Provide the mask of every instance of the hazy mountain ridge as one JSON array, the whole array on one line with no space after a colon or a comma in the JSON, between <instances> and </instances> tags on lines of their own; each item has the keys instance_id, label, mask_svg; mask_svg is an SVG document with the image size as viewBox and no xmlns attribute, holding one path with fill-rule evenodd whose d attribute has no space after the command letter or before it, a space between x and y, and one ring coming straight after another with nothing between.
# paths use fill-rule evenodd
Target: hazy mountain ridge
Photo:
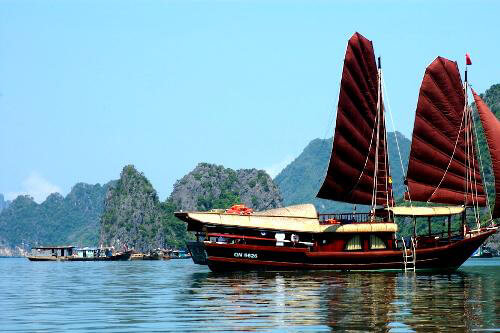
<instances>
[{"instance_id":1,"label":"hazy mountain ridge","mask_svg":"<svg viewBox=\"0 0 500 333\"><path fill-rule=\"evenodd\" d=\"M11 202L12 201L4 200L4 198L3 194L0 194L0 214L2 211L3 210L8 207Z\"/></svg>"},{"instance_id":2,"label":"hazy mountain ridge","mask_svg":"<svg viewBox=\"0 0 500 333\"><path fill-rule=\"evenodd\" d=\"M97 184L93 185L79 183L74 186L68 195L64 197L58 193L54 193L48 196L45 201L40 204L36 203L33 198L27 195L18 196L9 206L0 213L0 236L5 244L12 247L24 243L33 246L37 244L60 244L69 243L87 245L96 245L98 237L98 222L103 209L104 197L108 187L114 183L110 182L104 185Z\"/></svg>"},{"instance_id":3,"label":"hazy mountain ridge","mask_svg":"<svg viewBox=\"0 0 500 333\"><path fill-rule=\"evenodd\" d=\"M313 203L319 212L348 211L352 210L352 205L350 204L315 198L316 194L324 179L329 162L332 146L332 138L328 139L316 139L310 142L299 156L279 173L274 179L281 191L283 197L284 205L290 205L304 203ZM393 181L393 187L396 198L402 197L404 190L404 173L407 167L411 141L399 132L391 132L387 133L389 156L389 162L391 169L391 174ZM396 143L396 136L398 141L402 159L404 170L402 170L398 150ZM364 208L358 205L357 209L360 210Z\"/></svg>"}]
</instances>

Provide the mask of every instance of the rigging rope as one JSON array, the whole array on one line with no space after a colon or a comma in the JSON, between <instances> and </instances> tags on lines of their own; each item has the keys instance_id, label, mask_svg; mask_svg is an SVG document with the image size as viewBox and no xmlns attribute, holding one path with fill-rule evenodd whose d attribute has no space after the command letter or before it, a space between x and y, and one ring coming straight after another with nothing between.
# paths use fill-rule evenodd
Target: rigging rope
<instances>
[{"instance_id":1,"label":"rigging rope","mask_svg":"<svg viewBox=\"0 0 500 333\"><path fill-rule=\"evenodd\" d=\"M385 112L383 117L384 137L384 148L385 156L384 160L385 168L385 179L386 201L386 207L392 207L394 202L393 197L392 186L391 184L391 201L389 201L389 185L390 169L388 149L387 132L385 117ZM379 83L379 87L382 103L382 107L383 105L384 97L382 85L382 70L380 70L379 77L380 75ZM385 106L383 110L385 111ZM390 183L392 184L392 179Z\"/></svg>"},{"instance_id":2,"label":"rigging rope","mask_svg":"<svg viewBox=\"0 0 500 333\"><path fill-rule=\"evenodd\" d=\"M476 217L476 222L479 230L480 226L480 213L478 195L478 186L476 174L476 164L475 160L476 152L476 148L474 144L472 128L474 128L470 125L469 125L470 129L470 142L472 153L472 173L474 176L474 183L473 202L474 205L474 193L475 195L475 206L474 206ZM469 117L469 124L470 124L473 123L472 112L472 110L468 107L467 106Z\"/></svg>"},{"instance_id":3,"label":"rigging rope","mask_svg":"<svg viewBox=\"0 0 500 333\"><path fill-rule=\"evenodd\" d=\"M389 175L390 167L389 160L388 147L387 134L387 130L385 121L385 117L383 118L384 122L384 140L385 160L384 159L385 167L385 177L386 199L386 203L387 207L394 206L389 204L393 204L394 200L393 201L392 185L391 186L391 195L392 199L390 202L389 199L389 181L390 173ZM382 92L382 101L383 99L383 90ZM392 184L392 180L391 179L391 184Z\"/></svg>"},{"instance_id":4,"label":"rigging rope","mask_svg":"<svg viewBox=\"0 0 500 333\"><path fill-rule=\"evenodd\" d=\"M479 207L477 195L477 186L475 174L474 159L474 149L472 139L471 113L468 106L467 81L464 84L464 94L465 100L464 107L464 111L466 115L466 122L464 136L465 134L466 152L466 189L464 205L466 206L468 202L469 185L470 183L470 189L472 204L474 211L474 216L477 225L480 225L479 219L480 217L479 211ZM473 180L472 179L474 173L474 182L476 186L476 197L474 198Z\"/></svg>"},{"instance_id":5,"label":"rigging rope","mask_svg":"<svg viewBox=\"0 0 500 333\"><path fill-rule=\"evenodd\" d=\"M480 169L481 167L481 175L483 178L485 194L486 194L486 203L490 216L490 220L493 221L492 212L491 207L489 202L488 187L486 181L482 159L481 152L479 148L479 143L475 122L474 117L472 117L473 121L473 123L472 121L474 133L476 140L476 145L478 150ZM471 86L472 87L473 86L469 84L469 86ZM477 104L476 107L477 109Z\"/></svg>"},{"instance_id":6,"label":"rigging rope","mask_svg":"<svg viewBox=\"0 0 500 333\"><path fill-rule=\"evenodd\" d=\"M363 168L357 180L357 181L349 193L349 194L352 193L359 184L360 181L363 175L367 165L369 158L370 153L372 148L373 143L373 139L375 130L375 126L379 125L378 124L378 120L376 116L374 127L373 126L370 142L370 144L365 161Z\"/></svg>"},{"instance_id":7,"label":"rigging rope","mask_svg":"<svg viewBox=\"0 0 500 333\"><path fill-rule=\"evenodd\" d=\"M467 107L467 98L466 94L467 84L465 81L464 86L465 95L464 110L465 119L464 130L465 152L465 168L466 188L464 200L464 205L466 208L468 201L469 186L470 168L470 141L468 136L469 132L468 124L469 118ZM471 192L472 204L474 205L473 197L472 192L472 187ZM474 216L476 219L476 213L474 210Z\"/></svg>"},{"instance_id":8,"label":"rigging rope","mask_svg":"<svg viewBox=\"0 0 500 333\"><path fill-rule=\"evenodd\" d=\"M335 128L334 124L334 120L336 120L336 118L338 111L338 105L333 111L328 113L329 114L325 128L324 134L321 139L321 143L320 150L321 152L326 144L328 132L332 132L332 142L330 146L330 154L334 153L333 152L333 139ZM316 185L317 189L316 192L318 192L321 187L322 183L326 178L329 166L329 161L327 161L326 167L323 174L323 177L318 178L317 184Z\"/></svg>"},{"instance_id":9,"label":"rigging rope","mask_svg":"<svg viewBox=\"0 0 500 333\"><path fill-rule=\"evenodd\" d=\"M464 124L465 113L464 111L463 116L461 122L460 128L457 134L457 137L455 142L454 149L444 173L438 185L430 196L427 201L428 204L432 198L440 187L445 178L448 171L450 167L454 157L458 143L459 138Z\"/></svg>"},{"instance_id":10,"label":"rigging rope","mask_svg":"<svg viewBox=\"0 0 500 333\"><path fill-rule=\"evenodd\" d=\"M337 101L337 107L334 108L334 112L329 112L329 114L327 122L322 140L321 146L321 150L322 150L324 146L327 139L326 138L328 132L331 128L332 138L332 142L330 146L330 159L333 152L333 142L334 134L336 130L336 126L334 124L336 123L336 119L338 114L338 100ZM329 161L328 161L322 178L319 178L318 183L318 192L321 187L322 182L325 180L328 172L329 165ZM343 71L341 71L340 74L340 79L339 81L341 86ZM340 99L340 95L339 93L339 97L338 99Z\"/></svg>"},{"instance_id":11,"label":"rigging rope","mask_svg":"<svg viewBox=\"0 0 500 333\"><path fill-rule=\"evenodd\" d=\"M385 84L385 81L382 75L382 82L383 88L387 102L387 108L388 108L391 121L393 129L399 158L402 174L406 179L406 174L403 163L402 158L401 151L399 143L397 136L394 120L393 119L392 110L390 106L390 102L389 98ZM408 186L407 184L404 184L406 188L406 192L408 193L408 197L410 204L411 208L412 206L412 202L411 197Z\"/></svg>"}]
</instances>

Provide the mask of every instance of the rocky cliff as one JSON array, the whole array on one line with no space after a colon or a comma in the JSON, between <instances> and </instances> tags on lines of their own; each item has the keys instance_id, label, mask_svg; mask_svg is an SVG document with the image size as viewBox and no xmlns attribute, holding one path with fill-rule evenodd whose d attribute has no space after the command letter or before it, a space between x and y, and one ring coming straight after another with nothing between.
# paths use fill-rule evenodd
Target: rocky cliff
<instances>
[{"instance_id":1,"label":"rocky cliff","mask_svg":"<svg viewBox=\"0 0 500 333\"><path fill-rule=\"evenodd\" d=\"M120 177L115 186L111 187L106 195L104 212L101 218L100 227L100 244L107 246L113 246L118 249L132 248L138 251L145 252L151 249L182 245L187 237L185 225L173 217L174 208L169 202L161 203L153 187L146 177L135 169L131 164L123 168Z\"/></svg>"},{"instance_id":2,"label":"rocky cliff","mask_svg":"<svg viewBox=\"0 0 500 333\"><path fill-rule=\"evenodd\" d=\"M262 170L252 169L246 169L234 170L217 165L205 163L199 163L196 168L181 179L175 183L173 191L170 197L171 202L178 208L186 211L195 210L209 210L215 208L228 208L234 204L242 203L252 208L257 211L274 208L282 206L282 200L280 192L277 186L266 172Z\"/></svg>"}]
</instances>

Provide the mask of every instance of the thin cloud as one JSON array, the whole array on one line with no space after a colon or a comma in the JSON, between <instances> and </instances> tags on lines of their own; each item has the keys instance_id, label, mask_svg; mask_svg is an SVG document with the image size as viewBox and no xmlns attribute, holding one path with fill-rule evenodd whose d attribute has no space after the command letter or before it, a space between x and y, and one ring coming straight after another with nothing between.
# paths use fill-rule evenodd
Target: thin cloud
<instances>
[{"instance_id":1,"label":"thin cloud","mask_svg":"<svg viewBox=\"0 0 500 333\"><path fill-rule=\"evenodd\" d=\"M270 178L275 178L284 168L294 160L294 156L289 155L284 159L283 160L263 169L272 177Z\"/></svg>"},{"instance_id":2,"label":"thin cloud","mask_svg":"<svg viewBox=\"0 0 500 333\"><path fill-rule=\"evenodd\" d=\"M54 184L53 184L39 174L33 171L27 178L22 181L21 186L22 190L17 192L8 192L5 197L9 200L14 200L17 196L22 195L30 195L38 203L43 202L47 197L49 195L56 192L61 193L61 188Z\"/></svg>"}]
</instances>

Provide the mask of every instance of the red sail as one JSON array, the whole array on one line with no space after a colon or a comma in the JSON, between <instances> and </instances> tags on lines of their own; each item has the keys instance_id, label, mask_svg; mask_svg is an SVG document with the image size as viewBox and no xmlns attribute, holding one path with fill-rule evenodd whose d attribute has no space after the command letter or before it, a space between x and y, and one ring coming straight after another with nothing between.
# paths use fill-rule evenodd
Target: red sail
<instances>
[{"instance_id":1,"label":"red sail","mask_svg":"<svg viewBox=\"0 0 500 333\"><path fill-rule=\"evenodd\" d=\"M407 174L407 183L411 200L419 201L461 205L465 204L469 205L473 203L485 206L486 200L479 170L479 162L475 153L475 139L472 129L471 117L464 117L465 105L465 96L458 68L456 63L438 56L427 68L422 82L417 106L412 143Z\"/></svg>"},{"instance_id":2,"label":"red sail","mask_svg":"<svg viewBox=\"0 0 500 333\"><path fill-rule=\"evenodd\" d=\"M495 183L495 206L492 214L494 219L500 217L500 121L490 110L484 102L476 93L472 88L473 97L475 101L487 141L493 168Z\"/></svg>"},{"instance_id":3,"label":"red sail","mask_svg":"<svg viewBox=\"0 0 500 333\"><path fill-rule=\"evenodd\" d=\"M382 101L379 119L382 121L377 121L377 108L379 89L378 72L372 42L356 32L349 40L345 57L340 90L333 147L326 177L317 195L320 198L360 204L372 204L376 150L378 154L378 165L376 199L376 204L386 204L388 200L392 205L392 186L389 177L388 163L386 149L384 113ZM377 126L379 130L377 151Z\"/></svg>"}]
</instances>

